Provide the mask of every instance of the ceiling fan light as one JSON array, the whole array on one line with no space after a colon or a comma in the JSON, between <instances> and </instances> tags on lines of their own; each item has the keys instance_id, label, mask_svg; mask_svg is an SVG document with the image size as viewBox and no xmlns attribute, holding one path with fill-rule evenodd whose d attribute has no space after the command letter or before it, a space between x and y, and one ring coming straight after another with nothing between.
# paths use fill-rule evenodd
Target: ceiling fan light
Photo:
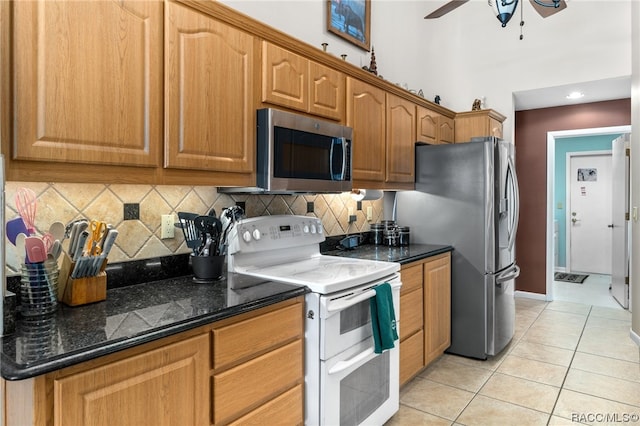
<instances>
[{"instance_id":1,"label":"ceiling fan light","mask_svg":"<svg viewBox=\"0 0 640 426\"><path fill-rule=\"evenodd\" d=\"M501 23L502 27L506 27L507 24L513 15L516 9L519 0L488 0L489 5L491 6L495 13L497 18Z\"/></svg>"}]
</instances>

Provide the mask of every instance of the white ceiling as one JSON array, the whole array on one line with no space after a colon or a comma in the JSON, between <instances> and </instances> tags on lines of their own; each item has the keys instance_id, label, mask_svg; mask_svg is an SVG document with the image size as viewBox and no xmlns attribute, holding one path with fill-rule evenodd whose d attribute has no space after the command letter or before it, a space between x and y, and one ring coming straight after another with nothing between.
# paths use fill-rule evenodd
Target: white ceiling
<instances>
[{"instance_id":1,"label":"white ceiling","mask_svg":"<svg viewBox=\"0 0 640 426\"><path fill-rule=\"evenodd\" d=\"M516 111L577 104L619 99L627 98L631 98L631 76L623 77L571 84L525 91L514 92L514 106ZM574 100L565 98L570 93L576 91L585 94L582 98Z\"/></svg>"},{"instance_id":2,"label":"white ceiling","mask_svg":"<svg viewBox=\"0 0 640 426\"><path fill-rule=\"evenodd\" d=\"M595 102L627 98L631 97L631 75L594 81L589 81L552 87L513 92L514 108L517 111ZM424 17L451 0L425 0ZM536 15L534 11L533 17L529 12L530 19L529 26L539 24L545 21ZM582 92L584 96L578 99L566 99L567 94L575 91ZM455 16L463 13L462 9L453 11L445 16L437 19L451 19ZM567 4L590 1L592 0L567 0ZM473 2L486 4L486 0L470 0ZM528 5L528 0L520 0L525 1Z\"/></svg>"}]
</instances>

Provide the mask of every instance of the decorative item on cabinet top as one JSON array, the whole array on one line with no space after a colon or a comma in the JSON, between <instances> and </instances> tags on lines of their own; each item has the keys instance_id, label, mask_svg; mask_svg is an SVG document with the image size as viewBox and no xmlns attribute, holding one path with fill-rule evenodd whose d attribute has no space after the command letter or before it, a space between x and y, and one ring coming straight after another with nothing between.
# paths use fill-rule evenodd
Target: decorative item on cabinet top
<instances>
[{"instance_id":1,"label":"decorative item on cabinet top","mask_svg":"<svg viewBox=\"0 0 640 426\"><path fill-rule=\"evenodd\" d=\"M371 0L352 0L348 1L342 0L327 0L326 4L327 22L327 30L332 33L348 41L365 50L369 51L370 47Z\"/></svg>"}]
</instances>

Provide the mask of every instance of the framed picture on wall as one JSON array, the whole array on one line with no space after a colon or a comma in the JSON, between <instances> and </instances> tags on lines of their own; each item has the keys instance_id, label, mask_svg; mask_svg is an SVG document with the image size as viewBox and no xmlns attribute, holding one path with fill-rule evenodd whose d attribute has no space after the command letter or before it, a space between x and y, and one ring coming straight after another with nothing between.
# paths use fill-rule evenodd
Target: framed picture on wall
<instances>
[{"instance_id":1,"label":"framed picture on wall","mask_svg":"<svg viewBox=\"0 0 640 426\"><path fill-rule=\"evenodd\" d=\"M370 51L370 24L371 0L327 0L327 30L367 51Z\"/></svg>"}]
</instances>

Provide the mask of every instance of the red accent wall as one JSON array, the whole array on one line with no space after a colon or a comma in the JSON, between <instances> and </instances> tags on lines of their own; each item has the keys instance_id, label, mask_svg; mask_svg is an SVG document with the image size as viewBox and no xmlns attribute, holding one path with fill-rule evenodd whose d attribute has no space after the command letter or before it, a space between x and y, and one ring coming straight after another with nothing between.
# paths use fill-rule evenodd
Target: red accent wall
<instances>
[{"instance_id":1,"label":"red accent wall","mask_svg":"<svg viewBox=\"0 0 640 426\"><path fill-rule=\"evenodd\" d=\"M516 111L514 128L515 132L516 164L520 190L520 219L516 243L516 260L521 269L520 277L516 280L516 290L534 293L546 294L546 261L547 169L547 132L554 131L595 128L627 125L631 125L631 99L617 100L567 106L520 111Z\"/></svg>"}]
</instances>

